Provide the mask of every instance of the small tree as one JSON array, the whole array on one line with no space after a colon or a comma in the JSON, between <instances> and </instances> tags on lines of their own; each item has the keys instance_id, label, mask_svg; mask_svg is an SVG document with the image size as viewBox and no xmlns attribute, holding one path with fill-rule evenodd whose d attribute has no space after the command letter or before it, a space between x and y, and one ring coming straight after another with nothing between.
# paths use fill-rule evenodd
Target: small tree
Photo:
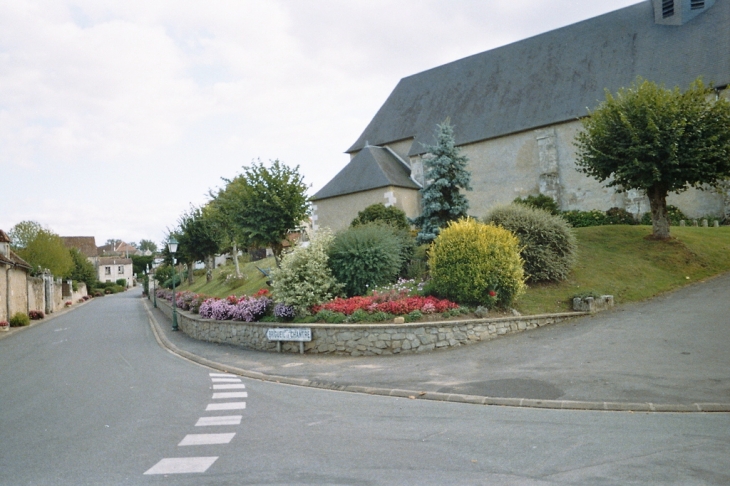
<instances>
[{"instance_id":1,"label":"small tree","mask_svg":"<svg viewBox=\"0 0 730 486\"><path fill-rule=\"evenodd\" d=\"M364 224L376 222L380 222L394 227L398 229L409 229L408 219L404 211L394 206L390 206L386 207L383 203L378 203L369 206L359 212L357 217L352 221L350 226L353 227Z\"/></svg>"},{"instance_id":2,"label":"small tree","mask_svg":"<svg viewBox=\"0 0 730 486\"><path fill-rule=\"evenodd\" d=\"M633 189L644 190L649 199L652 217L653 237L659 239L669 238L666 198L669 193L679 193L691 187L704 189L705 185L713 186L730 177L730 101L716 98L715 93L699 79L692 83L689 89L683 93L677 88L669 90L648 81L638 79L629 89L621 89L615 97L607 92L605 101L587 118L583 120L583 130L576 137L578 170L602 182L608 180L607 186L622 191Z\"/></svg>"},{"instance_id":3,"label":"small tree","mask_svg":"<svg viewBox=\"0 0 730 486\"><path fill-rule=\"evenodd\" d=\"M139 245L139 249L142 251L148 251L148 250L154 254L157 250L157 246L153 241L145 239L141 239Z\"/></svg>"},{"instance_id":4,"label":"small tree","mask_svg":"<svg viewBox=\"0 0 730 486\"><path fill-rule=\"evenodd\" d=\"M218 237L215 226L212 220L203 212L201 208L191 207L190 211L183 214L179 219L179 247L178 252L182 260L188 263L189 268L188 275L188 281L191 285L194 280L192 269L196 261L203 261L208 262L210 256L214 255L218 250Z\"/></svg>"},{"instance_id":5,"label":"small tree","mask_svg":"<svg viewBox=\"0 0 730 486\"><path fill-rule=\"evenodd\" d=\"M417 238L418 244L430 243L438 236L440 229L444 227L450 222L466 216L469 207L468 200L460 191L461 189L470 191L470 174L466 169L468 158L460 154L460 150L456 147L452 127L447 119L443 124L437 126L436 137L438 144L426 147L428 153L424 161L426 185L421 189L422 201L422 214L411 222L420 229Z\"/></svg>"},{"instance_id":6,"label":"small tree","mask_svg":"<svg viewBox=\"0 0 730 486\"><path fill-rule=\"evenodd\" d=\"M78 281L85 282L89 291L95 286L98 278L96 270L93 264L76 248L69 248L69 253L73 262L73 268L63 277Z\"/></svg>"},{"instance_id":7,"label":"small tree","mask_svg":"<svg viewBox=\"0 0 730 486\"><path fill-rule=\"evenodd\" d=\"M74 265L71 255L59 236L51 231L41 228L30 241L25 242L25 247L17 249L18 255L30 264L33 268L34 273L40 273L47 268L53 275L61 277L70 273Z\"/></svg>"},{"instance_id":8,"label":"small tree","mask_svg":"<svg viewBox=\"0 0 730 486\"><path fill-rule=\"evenodd\" d=\"M11 240L11 245L15 251L26 247L29 243L35 239L39 232L43 230L43 228L38 222L26 220L18 223L9 230L8 235Z\"/></svg>"},{"instance_id":9,"label":"small tree","mask_svg":"<svg viewBox=\"0 0 730 486\"><path fill-rule=\"evenodd\" d=\"M309 212L309 201L306 195L307 186L303 182L303 178L298 171L298 167L291 168L277 160L273 160L268 168L260 161L244 168L244 173L230 181L226 190L230 202L235 209L232 215L233 221L243 235L252 245L262 248L271 247L278 267L280 263L283 243L290 231L299 228Z\"/></svg>"}]
</instances>

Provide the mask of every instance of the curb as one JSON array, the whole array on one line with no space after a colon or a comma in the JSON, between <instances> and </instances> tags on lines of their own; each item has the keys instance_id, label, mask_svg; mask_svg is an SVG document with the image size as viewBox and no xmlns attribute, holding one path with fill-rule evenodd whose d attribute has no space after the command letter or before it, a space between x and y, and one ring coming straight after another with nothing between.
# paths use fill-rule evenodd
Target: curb
<instances>
[{"instance_id":1,"label":"curb","mask_svg":"<svg viewBox=\"0 0 730 486\"><path fill-rule=\"evenodd\" d=\"M27 326L13 327L8 331L0 333L0 340L7 338L22 331L44 323L72 311L93 301L94 297L81 303L76 303L69 307L65 307L58 311L45 315L44 319L32 320Z\"/></svg>"},{"instance_id":2,"label":"curb","mask_svg":"<svg viewBox=\"0 0 730 486\"><path fill-rule=\"evenodd\" d=\"M707 413L711 412L730 413L730 403L658 404L654 403L610 402L559 400L544 400L520 398L506 398L418 391L350 385L334 385L301 378L295 378L255 372L215 362L181 349L171 343L160 329L160 325L150 309L149 304L143 300L143 305L147 313L152 331L160 346L181 357L219 371L231 373L248 378L280 384L284 384L337 391L403 398L429 400L468 404L563 410L601 411L624 412L642 412Z\"/></svg>"}]
</instances>

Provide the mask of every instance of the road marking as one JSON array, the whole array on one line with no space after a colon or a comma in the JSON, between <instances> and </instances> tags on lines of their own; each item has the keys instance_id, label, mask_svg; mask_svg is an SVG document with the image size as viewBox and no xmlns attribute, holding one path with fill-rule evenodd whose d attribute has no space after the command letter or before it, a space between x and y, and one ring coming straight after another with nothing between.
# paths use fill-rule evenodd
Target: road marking
<instances>
[{"instance_id":1,"label":"road marking","mask_svg":"<svg viewBox=\"0 0 730 486\"><path fill-rule=\"evenodd\" d=\"M215 393L212 395L212 399L217 399L238 398L247 398L248 395L247 392L222 392L220 393Z\"/></svg>"},{"instance_id":2,"label":"road marking","mask_svg":"<svg viewBox=\"0 0 730 486\"><path fill-rule=\"evenodd\" d=\"M205 417L201 417L195 425L198 426L211 426L234 425L240 425L242 419L242 415L233 415L231 416L221 416Z\"/></svg>"},{"instance_id":3,"label":"road marking","mask_svg":"<svg viewBox=\"0 0 730 486\"><path fill-rule=\"evenodd\" d=\"M222 433L220 434L189 434L177 445L179 446L211 445L216 444L228 444L237 433Z\"/></svg>"},{"instance_id":4,"label":"road marking","mask_svg":"<svg viewBox=\"0 0 730 486\"><path fill-rule=\"evenodd\" d=\"M217 385L213 385L213 389L245 389L245 385L243 384L215 384Z\"/></svg>"},{"instance_id":5,"label":"road marking","mask_svg":"<svg viewBox=\"0 0 730 486\"><path fill-rule=\"evenodd\" d=\"M212 382L215 383L241 383L241 380L236 378L211 378Z\"/></svg>"},{"instance_id":6,"label":"road marking","mask_svg":"<svg viewBox=\"0 0 730 486\"><path fill-rule=\"evenodd\" d=\"M209 373L209 376L212 377L220 377L237 378L237 375L230 374L224 373Z\"/></svg>"},{"instance_id":7,"label":"road marking","mask_svg":"<svg viewBox=\"0 0 730 486\"><path fill-rule=\"evenodd\" d=\"M228 402L226 403L222 403L208 404L205 411L226 410L238 410L246 408L246 402Z\"/></svg>"},{"instance_id":8,"label":"road marking","mask_svg":"<svg viewBox=\"0 0 730 486\"><path fill-rule=\"evenodd\" d=\"M219 457L188 457L186 458L167 458L163 459L144 473L145 475L164 474L191 473L204 473Z\"/></svg>"}]
</instances>

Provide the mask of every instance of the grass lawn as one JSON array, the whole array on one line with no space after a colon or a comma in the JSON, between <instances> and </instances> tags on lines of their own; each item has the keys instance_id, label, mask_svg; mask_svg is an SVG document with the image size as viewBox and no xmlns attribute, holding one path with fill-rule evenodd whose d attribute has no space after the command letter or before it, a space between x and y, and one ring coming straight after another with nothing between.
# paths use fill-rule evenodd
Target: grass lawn
<instances>
[{"instance_id":1,"label":"grass lawn","mask_svg":"<svg viewBox=\"0 0 730 486\"><path fill-rule=\"evenodd\" d=\"M571 308L570 301L576 294L587 292L613 295L617 304L646 299L656 295L730 270L730 227L713 228L691 227L671 227L672 240L666 241L655 241L646 239L651 233L651 226L601 226L574 229L580 246L578 262L569 279L561 283L532 285L516 304L516 308L524 314L532 314L567 311Z\"/></svg>"},{"instance_id":2,"label":"grass lawn","mask_svg":"<svg viewBox=\"0 0 730 486\"><path fill-rule=\"evenodd\" d=\"M642 300L730 270L730 228L671 227L672 240L656 241L646 239L651 233L651 226L600 226L575 229L579 247L578 262L569 279L561 283L532 285L514 306L523 314L562 312L572 310L571 300L577 294L590 292L613 295L617 304ZM256 268L269 269L275 266L273 257L256 262L241 262L241 269L246 278L242 285L232 288L219 276L222 271L233 272L233 263L215 270L213 280L207 284L204 276L197 276L192 286L182 285L180 289L220 297L231 295L251 295L261 288L265 288L267 278Z\"/></svg>"}]
</instances>

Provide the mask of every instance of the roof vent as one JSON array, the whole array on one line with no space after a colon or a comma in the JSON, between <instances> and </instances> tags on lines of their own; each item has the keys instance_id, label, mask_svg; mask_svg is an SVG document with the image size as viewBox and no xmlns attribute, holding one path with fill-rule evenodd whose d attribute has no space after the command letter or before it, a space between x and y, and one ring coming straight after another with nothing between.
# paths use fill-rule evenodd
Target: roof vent
<instances>
[{"instance_id":1,"label":"roof vent","mask_svg":"<svg viewBox=\"0 0 730 486\"><path fill-rule=\"evenodd\" d=\"M704 12L714 5L715 0L653 0L655 23L663 25L669 25L678 26L683 25Z\"/></svg>"}]
</instances>

